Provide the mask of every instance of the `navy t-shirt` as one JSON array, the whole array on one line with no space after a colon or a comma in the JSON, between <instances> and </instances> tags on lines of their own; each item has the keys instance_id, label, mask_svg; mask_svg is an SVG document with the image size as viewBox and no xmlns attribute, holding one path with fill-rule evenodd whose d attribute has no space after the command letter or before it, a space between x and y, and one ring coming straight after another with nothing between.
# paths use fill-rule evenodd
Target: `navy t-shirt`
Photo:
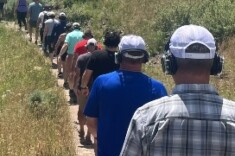
<instances>
[{"instance_id":1,"label":"navy t-shirt","mask_svg":"<svg viewBox=\"0 0 235 156\"><path fill-rule=\"evenodd\" d=\"M66 20L60 20L62 21L58 21L60 22L55 24L53 29L52 32L51 36L54 37L52 38L54 43L56 43L60 35L65 32L65 29L67 22Z\"/></svg>"},{"instance_id":2,"label":"navy t-shirt","mask_svg":"<svg viewBox=\"0 0 235 156\"><path fill-rule=\"evenodd\" d=\"M133 115L137 108L143 105L148 102L167 95L166 90L162 83L147 76L140 72L134 72L119 70L113 72L99 76L94 82L85 108L84 113L86 116L93 117L98 119L98 130L97 134L98 146L98 156L119 156L125 137L128 127L130 121Z\"/></svg>"}]
</instances>

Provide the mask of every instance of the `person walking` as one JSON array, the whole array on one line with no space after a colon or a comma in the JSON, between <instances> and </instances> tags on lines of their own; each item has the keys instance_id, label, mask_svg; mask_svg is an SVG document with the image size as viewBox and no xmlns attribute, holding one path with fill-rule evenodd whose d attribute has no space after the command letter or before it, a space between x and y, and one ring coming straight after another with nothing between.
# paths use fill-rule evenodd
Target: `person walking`
<instances>
[{"instance_id":1,"label":"person walking","mask_svg":"<svg viewBox=\"0 0 235 156\"><path fill-rule=\"evenodd\" d=\"M54 43L53 47L54 47L60 35L65 32L65 30L67 22L67 18L65 13L64 12L60 12L59 15L58 20L59 18L58 23L55 24L51 34L53 41L53 45ZM58 55L58 53L53 54L56 55Z\"/></svg>"},{"instance_id":2,"label":"person walking","mask_svg":"<svg viewBox=\"0 0 235 156\"><path fill-rule=\"evenodd\" d=\"M71 23L67 23L65 28L65 32L60 35L55 46L55 49L53 53L58 53L58 57L57 61L58 60L57 64L58 72L58 78L64 78L63 73L67 72L64 70L66 70L65 63L67 55L67 49L65 53L61 55L60 52L61 49L63 45L67 34L71 32L72 30L72 25ZM63 72L62 74L62 69L60 68L63 68ZM65 82L65 79L64 80Z\"/></svg>"},{"instance_id":3,"label":"person walking","mask_svg":"<svg viewBox=\"0 0 235 156\"><path fill-rule=\"evenodd\" d=\"M2 20L4 18L5 14L4 10L4 6L7 2L7 0L0 0L0 14L1 12L0 20Z\"/></svg>"},{"instance_id":4,"label":"person walking","mask_svg":"<svg viewBox=\"0 0 235 156\"><path fill-rule=\"evenodd\" d=\"M210 75L216 75L222 72L223 59L216 51L216 46L214 37L206 28L196 25L184 25L176 30L171 37L169 44L168 52L164 56L162 60L163 66L166 73L171 74L176 85L171 95L150 102L139 108L135 113L131 121L120 156L154 156L158 155L165 156L169 155L174 156L222 156L235 155L235 141L233 135L235 131L235 102L231 101L220 96L214 87L209 84L210 79Z\"/></svg>"},{"instance_id":5,"label":"person walking","mask_svg":"<svg viewBox=\"0 0 235 156\"><path fill-rule=\"evenodd\" d=\"M82 40L83 33L80 29L80 24L76 22L74 23L73 24L73 31L67 34L66 37L66 38L60 52L60 55L63 55L66 51L68 49L67 53L68 53L66 60L66 73L64 73L65 84L66 83L67 83L69 79L72 80L74 79L73 70L72 70L76 64L73 62L77 60L73 60L74 50L75 44ZM77 98L73 90L73 84L70 83L70 87L69 85L70 90L69 92L70 98L70 102L72 103L76 103Z\"/></svg>"},{"instance_id":6,"label":"person walking","mask_svg":"<svg viewBox=\"0 0 235 156\"><path fill-rule=\"evenodd\" d=\"M94 38L94 36L91 30L89 29L87 29L84 33L83 38L84 39L80 41L75 45L74 49L74 53L77 58L78 56L84 54L88 52L88 50L86 46L87 45L87 41L92 38ZM102 49L102 45L101 47L100 43L97 43L97 47L100 51ZM76 58L75 59L76 61Z\"/></svg>"},{"instance_id":7,"label":"person walking","mask_svg":"<svg viewBox=\"0 0 235 156\"><path fill-rule=\"evenodd\" d=\"M47 48L49 51L49 56L53 67L53 57L54 45L52 33L54 26L60 22L56 19L55 18L55 13L52 11L48 13L48 15L49 19L45 21L45 26L43 34L43 38L44 48L44 52L47 53L47 51L45 51Z\"/></svg>"},{"instance_id":8,"label":"person walking","mask_svg":"<svg viewBox=\"0 0 235 156\"><path fill-rule=\"evenodd\" d=\"M33 27L35 30L35 44L37 44L38 36L38 22L37 24L39 13L43 11L43 8L41 2L40 4L40 0L33 0L33 2L29 4L28 14L29 16L29 35L30 39L29 40L31 43L32 39Z\"/></svg>"},{"instance_id":9,"label":"person walking","mask_svg":"<svg viewBox=\"0 0 235 156\"><path fill-rule=\"evenodd\" d=\"M74 89L75 87L77 91L75 92L77 96L77 100L79 105L78 114L78 119L80 127L79 135L80 135L82 145L83 144L88 145L92 144L90 131L89 133L88 129L85 137L85 132L84 127L86 123L86 118L83 113L87 100L87 96L82 95L80 85L81 87L81 79L85 69L88 61L91 55L94 51L98 49L97 41L93 38L92 38L88 40L86 45L85 46L87 50L87 52L78 56L78 57L75 70L76 72L75 76ZM91 84L90 82L89 85Z\"/></svg>"},{"instance_id":10,"label":"person walking","mask_svg":"<svg viewBox=\"0 0 235 156\"><path fill-rule=\"evenodd\" d=\"M137 108L150 101L167 95L166 89L162 83L142 73L142 64L148 62L149 55L146 50L145 43L142 37L134 35L127 35L122 37L119 47L119 51L116 55L116 62L120 64L120 69L110 73L104 74L96 78L92 87L84 112L87 117L87 124L89 130L97 141L98 149L98 156L118 156L120 153L122 145L124 141L128 126L132 116Z\"/></svg>"},{"instance_id":11,"label":"person walking","mask_svg":"<svg viewBox=\"0 0 235 156\"><path fill-rule=\"evenodd\" d=\"M99 75L114 71L115 70L119 69L119 64L116 64L115 61L115 52L119 51L118 50L118 45L120 41L120 32L116 31L112 31L108 30L109 31L105 32L104 38L104 42L105 48L102 50L97 50L94 52L92 54L87 64L87 66L82 77L82 85L81 83L82 93L83 95L88 96L89 92L89 90L88 83L96 79Z\"/></svg>"},{"instance_id":12,"label":"person walking","mask_svg":"<svg viewBox=\"0 0 235 156\"><path fill-rule=\"evenodd\" d=\"M26 31L27 31L27 27L26 18L28 9L28 5L26 0L17 0L16 5L15 11L17 15L18 24L19 26L19 30L21 30L22 26L22 22Z\"/></svg>"},{"instance_id":13,"label":"person walking","mask_svg":"<svg viewBox=\"0 0 235 156\"><path fill-rule=\"evenodd\" d=\"M45 26L45 21L49 19L48 15L49 9L50 8L46 5L43 7L43 11L39 13L38 20L37 22L40 36L41 45L45 45L43 43L43 34Z\"/></svg>"}]
</instances>

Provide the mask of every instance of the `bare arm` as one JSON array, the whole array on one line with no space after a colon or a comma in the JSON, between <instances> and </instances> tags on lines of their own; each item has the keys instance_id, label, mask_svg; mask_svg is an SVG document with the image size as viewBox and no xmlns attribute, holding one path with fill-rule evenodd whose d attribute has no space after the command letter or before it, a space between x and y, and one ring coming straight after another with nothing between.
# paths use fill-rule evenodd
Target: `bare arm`
<instances>
[{"instance_id":1,"label":"bare arm","mask_svg":"<svg viewBox=\"0 0 235 156\"><path fill-rule=\"evenodd\" d=\"M62 36L60 35L56 43L54 51L57 51L59 46L62 42Z\"/></svg>"},{"instance_id":2,"label":"bare arm","mask_svg":"<svg viewBox=\"0 0 235 156\"><path fill-rule=\"evenodd\" d=\"M88 84L91 78L93 71L88 69L86 69L83 74L82 79L81 87L82 89L82 94L86 96L88 96L89 92Z\"/></svg>"},{"instance_id":3,"label":"bare arm","mask_svg":"<svg viewBox=\"0 0 235 156\"><path fill-rule=\"evenodd\" d=\"M80 72L81 72L79 67L75 67L75 73L74 80L75 84L74 82L74 88L78 88L80 77ZM80 87L80 86L79 85L79 87Z\"/></svg>"},{"instance_id":4,"label":"bare arm","mask_svg":"<svg viewBox=\"0 0 235 156\"><path fill-rule=\"evenodd\" d=\"M62 55L66 52L66 51L68 47L68 43L64 43L60 51L59 56L60 58L61 56Z\"/></svg>"},{"instance_id":5,"label":"bare arm","mask_svg":"<svg viewBox=\"0 0 235 156\"><path fill-rule=\"evenodd\" d=\"M81 86L83 87L87 87L88 84L91 78L93 71L88 69L86 69L83 74L82 78L82 82Z\"/></svg>"},{"instance_id":6,"label":"bare arm","mask_svg":"<svg viewBox=\"0 0 235 156\"><path fill-rule=\"evenodd\" d=\"M79 55L74 53L72 61L72 67L71 65L72 69L69 71L75 71L75 65L77 61L78 56Z\"/></svg>"},{"instance_id":7,"label":"bare arm","mask_svg":"<svg viewBox=\"0 0 235 156\"><path fill-rule=\"evenodd\" d=\"M90 132L96 140L97 137L97 122L98 124L97 118L89 117L87 117L87 124L89 132Z\"/></svg>"}]
</instances>

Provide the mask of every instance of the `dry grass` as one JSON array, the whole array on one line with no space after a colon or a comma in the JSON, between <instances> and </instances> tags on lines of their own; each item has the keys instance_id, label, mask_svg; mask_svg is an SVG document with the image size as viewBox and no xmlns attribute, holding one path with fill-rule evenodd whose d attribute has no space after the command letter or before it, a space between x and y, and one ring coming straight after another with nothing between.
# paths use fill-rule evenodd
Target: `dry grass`
<instances>
[{"instance_id":1,"label":"dry grass","mask_svg":"<svg viewBox=\"0 0 235 156\"><path fill-rule=\"evenodd\" d=\"M0 56L0 122L0 155L3 156L37 156L71 156L75 153L73 140L72 127L70 120L69 112L62 89L57 89L55 78L51 75L50 68L50 64L46 63L42 55L40 55L37 47L28 43L23 37L23 33L7 30L0 25L0 47L1 51ZM30 109L33 102L30 98L36 90L38 90L46 95L51 95L44 97L39 105L44 108L40 116L35 115L40 110L38 106L33 111Z\"/></svg>"}]
</instances>

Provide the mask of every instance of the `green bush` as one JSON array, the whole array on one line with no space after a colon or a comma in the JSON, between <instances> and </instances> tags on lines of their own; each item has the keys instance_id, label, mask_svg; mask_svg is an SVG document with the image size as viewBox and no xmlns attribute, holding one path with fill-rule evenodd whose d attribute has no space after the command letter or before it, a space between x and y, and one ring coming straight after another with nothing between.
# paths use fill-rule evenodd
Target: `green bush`
<instances>
[{"instance_id":1,"label":"green bush","mask_svg":"<svg viewBox=\"0 0 235 156\"><path fill-rule=\"evenodd\" d=\"M37 119L43 118L45 117L54 118L56 114L56 113L60 107L61 103L59 103L58 99L59 101L59 97L60 98L56 92L48 91L41 91L37 90L33 92L32 92L29 97L29 105L28 103L29 109Z\"/></svg>"}]
</instances>

